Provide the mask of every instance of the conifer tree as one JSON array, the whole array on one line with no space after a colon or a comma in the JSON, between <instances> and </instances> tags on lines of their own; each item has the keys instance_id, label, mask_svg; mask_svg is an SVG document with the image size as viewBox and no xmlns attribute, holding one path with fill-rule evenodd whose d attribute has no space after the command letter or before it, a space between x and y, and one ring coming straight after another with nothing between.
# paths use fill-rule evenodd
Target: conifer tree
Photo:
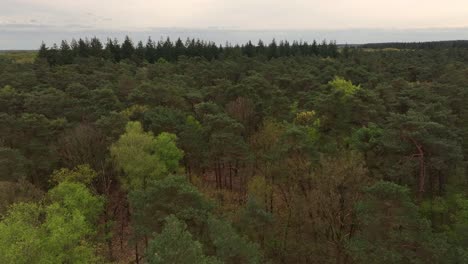
<instances>
[{"instance_id":1,"label":"conifer tree","mask_svg":"<svg viewBox=\"0 0 468 264\"><path fill-rule=\"evenodd\" d=\"M122 44L120 53L121 55L121 59L123 60L127 59L131 59L135 52L135 48L132 41L131 40L128 36L126 36L124 41Z\"/></svg>"},{"instance_id":2,"label":"conifer tree","mask_svg":"<svg viewBox=\"0 0 468 264\"><path fill-rule=\"evenodd\" d=\"M97 57L103 57L103 46L99 39L95 37L93 37L90 42L90 56Z\"/></svg>"},{"instance_id":3,"label":"conifer tree","mask_svg":"<svg viewBox=\"0 0 468 264\"><path fill-rule=\"evenodd\" d=\"M80 38L78 41L78 56L81 57L88 57L90 54L89 43L86 39L86 41Z\"/></svg>"},{"instance_id":4,"label":"conifer tree","mask_svg":"<svg viewBox=\"0 0 468 264\"><path fill-rule=\"evenodd\" d=\"M269 59L273 58L277 58L278 56L278 47L274 38L273 40L269 46L268 47L268 57Z\"/></svg>"},{"instance_id":5,"label":"conifer tree","mask_svg":"<svg viewBox=\"0 0 468 264\"><path fill-rule=\"evenodd\" d=\"M73 63L73 54L71 49L67 41L63 40L61 44L60 51L60 64L69 64Z\"/></svg>"},{"instance_id":6,"label":"conifer tree","mask_svg":"<svg viewBox=\"0 0 468 264\"><path fill-rule=\"evenodd\" d=\"M47 61L48 53L48 49L45 43L43 41L39 49L38 54L38 58L46 59Z\"/></svg>"},{"instance_id":7,"label":"conifer tree","mask_svg":"<svg viewBox=\"0 0 468 264\"><path fill-rule=\"evenodd\" d=\"M157 61L157 54L156 45L154 41L150 38L148 38L148 40L146 44L145 55L146 60L150 63L155 63L153 62Z\"/></svg>"}]
</instances>

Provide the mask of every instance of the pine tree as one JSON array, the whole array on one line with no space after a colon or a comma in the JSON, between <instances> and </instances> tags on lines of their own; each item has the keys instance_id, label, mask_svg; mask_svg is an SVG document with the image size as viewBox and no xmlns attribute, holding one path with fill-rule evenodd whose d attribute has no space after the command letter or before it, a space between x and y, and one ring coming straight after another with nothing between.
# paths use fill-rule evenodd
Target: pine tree
<instances>
[{"instance_id":1,"label":"pine tree","mask_svg":"<svg viewBox=\"0 0 468 264\"><path fill-rule=\"evenodd\" d=\"M78 42L78 56L81 57L89 57L90 54L89 49L89 43L86 39L86 41L80 38Z\"/></svg>"},{"instance_id":2,"label":"pine tree","mask_svg":"<svg viewBox=\"0 0 468 264\"><path fill-rule=\"evenodd\" d=\"M314 55L318 56L319 54L319 50L318 45L315 39L310 47L310 54L313 55Z\"/></svg>"},{"instance_id":3,"label":"pine tree","mask_svg":"<svg viewBox=\"0 0 468 264\"><path fill-rule=\"evenodd\" d=\"M262 40L259 40L259 41L256 47L256 53L257 55L261 55L263 56L267 55L266 52L266 48Z\"/></svg>"},{"instance_id":4,"label":"pine tree","mask_svg":"<svg viewBox=\"0 0 468 264\"><path fill-rule=\"evenodd\" d=\"M78 56L78 48L79 46L77 41L75 40L77 39L72 39L72 41L70 43L70 47L74 58Z\"/></svg>"},{"instance_id":5,"label":"pine tree","mask_svg":"<svg viewBox=\"0 0 468 264\"><path fill-rule=\"evenodd\" d=\"M338 49L335 41L330 41L327 47L328 53L327 51L328 56L333 57L331 58L336 58L338 55Z\"/></svg>"},{"instance_id":6,"label":"pine tree","mask_svg":"<svg viewBox=\"0 0 468 264\"><path fill-rule=\"evenodd\" d=\"M45 59L47 60L48 56L48 49L45 43L43 41L39 49L38 54L38 58Z\"/></svg>"},{"instance_id":7,"label":"pine tree","mask_svg":"<svg viewBox=\"0 0 468 264\"><path fill-rule=\"evenodd\" d=\"M95 37L94 36L91 40L90 45L90 56L97 57L103 57L103 46L99 39Z\"/></svg>"},{"instance_id":8,"label":"pine tree","mask_svg":"<svg viewBox=\"0 0 468 264\"><path fill-rule=\"evenodd\" d=\"M58 47L55 43L49 50L47 59L50 65L55 65L59 64L60 59L59 55L60 56Z\"/></svg>"},{"instance_id":9,"label":"pine tree","mask_svg":"<svg viewBox=\"0 0 468 264\"><path fill-rule=\"evenodd\" d=\"M108 39L105 50L106 50L106 56L109 56L110 59L115 62L119 62L121 58L120 50L120 46L116 38L115 40Z\"/></svg>"},{"instance_id":10,"label":"pine tree","mask_svg":"<svg viewBox=\"0 0 468 264\"><path fill-rule=\"evenodd\" d=\"M63 40L61 44L60 51L60 64L69 64L73 63L73 54L71 48L67 42L68 41Z\"/></svg>"},{"instance_id":11,"label":"pine tree","mask_svg":"<svg viewBox=\"0 0 468 264\"><path fill-rule=\"evenodd\" d=\"M180 56L185 55L185 46L181 39L179 38L178 38L175 44L174 48L175 48L174 52L174 56L176 59Z\"/></svg>"},{"instance_id":12,"label":"pine tree","mask_svg":"<svg viewBox=\"0 0 468 264\"><path fill-rule=\"evenodd\" d=\"M170 39L169 36L163 43L161 40L161 44L162 56L165 60L170 61L174 61L175 59L173 49L173 44Z\"/></svg>"},{"instance_id":13,"label":"pine tree","mask_svg":"<svg viewBox=\"0 0 468 264\"><path fill-rule=\"evenodd\" d=\"M121 52L120 50L121 58L122 60L129 59L131 59L135 52L135 49L133 43L127 35L121 47Z\"/></svg>"},{"instance_id":14,"label":"pine tree","mask_svg":"<svg viewBox=\"0 0 468 264\"><path fill-rule=\"evenodd\" d=\"M273 58L277 58L278 56L278 47L274 38L273 40L269 46L268 47L268 57L269 59Z\"/></svg>"},{"instance_id":15,"label":"pine tree","mask_svg":"<svg viewBox=\"0 0 468 264\"><path fill-rule=\"evenodd\" d=\"M146 45L145 54L145 56L146 60L150 63L155 63L153 62L157 61L157 54L156 45L154 41L150 38L149 37Z\"/></svg>"},{"instance_id":16,"label":"pine tree","mask_svg":"<svg viewBox=\"0 0 468 264\"><path fill-rule=\"evenodd\" d=\"M248 42L243 48L243 53L242 51L243 55L244 55L248 57L254 57L256 54L254 45L250 42L252 41L248 41Z\"/></svg>"},{"instance_id":17,"label":"pine tree","mask_svg":"<svg viewBox=\"0 0 468 264\"><path fill-rule=\"evenodd\" d=\"M135 51L135 59L136 59L138 63L142 63L145 59L146 50L144 45L142 41L139 41L137 45L137 47Z\"/></svg>"}]
</instances>

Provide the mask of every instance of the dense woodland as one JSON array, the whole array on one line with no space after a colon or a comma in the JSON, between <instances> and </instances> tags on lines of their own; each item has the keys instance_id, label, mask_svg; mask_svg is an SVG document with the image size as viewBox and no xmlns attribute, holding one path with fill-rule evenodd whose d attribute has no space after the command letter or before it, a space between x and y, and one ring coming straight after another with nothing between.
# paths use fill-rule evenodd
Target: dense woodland
<instances>
[{"instance_id":1,"label":"dense woodland","mask_svg":"<svg viewBox=\"0 0 468 264\"><path fill-rule=\"evenodd\" d=\"M443 41L421 42L407 42L379 43L372 43L361 45L359 45L363 48L381 48L379 49L385 48L408 49L436 49L459 48L468 48L468 40L457 40L453 41Z\"/></svg>"},{"instance_id":2,"label":"dense woodland","mask_svg":"<svg viewBox=\"0 0 468 264\"><path fill-rule=\"evenodd\" d=\"M299 42L295 41L291 44L287 41L280 41L278 44L274 39L270 44L266 45L261 40L255 45L250 41L244 45L232 45L228 43L218 46L212 42L208 42L197 39L187 39L184 43L180 38L173 43L169 38L156 42L149 38L146 44L141 41L135 46L130 38L126 37L123 43L119 44L118 40L108 39L105 45L96 37L89 39L72 40L70 44L66 41L62 41L60 47L55 44L49 48L43 43L40 48L38 56L47 60L50 66L58 65L73 64L76 58L86 58L91 57L100 58L117 62L124 60L130 60L140 65L144 62L154 63L161 59L171 62L178 60L180 56L195 57L201 57L208 60L229 58L242 56L251 57L263 56L269 59L287 56L309 56L313 55L318 56L335 58L338 54L338 49L335 42L326 42L325 40L319 44L314 40L310 45L306 42Z\"/></svg>"},{"instance_id":3,"label":"dense woodland","mask_svg":"<svg viewBox=\"0 0 468 264\"><path fill-rule=\"evenodd\" d=\"M0 55L0 263L225 263L229 264L248 263L376 263L468 263L468 48L452 46L381 49L341 47L332 42L278 42L220 46L199 40L134 43L128 38L120 45L115 39L104 44L95 38L41 48L33 62Z\"/></svg>"}]
</instances>

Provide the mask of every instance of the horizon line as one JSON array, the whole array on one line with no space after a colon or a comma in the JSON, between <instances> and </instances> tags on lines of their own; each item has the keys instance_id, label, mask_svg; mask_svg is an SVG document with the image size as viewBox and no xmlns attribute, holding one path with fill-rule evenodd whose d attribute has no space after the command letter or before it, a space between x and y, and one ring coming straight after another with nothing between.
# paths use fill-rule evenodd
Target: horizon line
<instances>
[{"instance_id":1,"label":"horizon line","mask_svg":"<svg viewBox=\"0 0 468 264\"><path fill-rule=\"evenodd\" d=\"M421 41L395 41L375 42L371 42L358 44L348 43L334 43L338 46L360 46L376 44L402 44L409 43L407 44L416 43L425 43L446 42L456 42L467 41L468 43L468 39L454 39L450 40L441 40ZM0 47L0 52L28 52L37 51L40 49L1 49ZM317 43L319 43L318 40Z\"/></svg>"}]
</instances>

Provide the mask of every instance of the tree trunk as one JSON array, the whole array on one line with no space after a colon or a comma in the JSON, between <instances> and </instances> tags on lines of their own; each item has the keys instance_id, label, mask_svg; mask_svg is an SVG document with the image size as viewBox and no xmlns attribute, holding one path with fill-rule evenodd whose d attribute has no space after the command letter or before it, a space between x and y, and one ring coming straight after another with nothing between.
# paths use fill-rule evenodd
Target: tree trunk
<instances>
[{"instance_id":1,"label":"tree trunk","mask_svg":"<svg viewBox=\"0 0 468 264\"><path fill-rule=\"evenodd\" d=\"M218 167L218 160L216 160L215 165L215 174L216 184L216 188L217 190L220 186L219 182Z\"/></svg>"},{"instance_id":2,"label":"tree trunk","mask_svg":"<svg viewBox=\"0 0 468 264\"><path fill-rule=\"evenodd\" d=\"M421 150L419 160L420 165L419 184L419 198L420 200L424 197L423 196L425 189L425 182L426 170L424 162L424 154L421 149L420 152Z\"/></svg>"},{"instance_id":3,"label":"tree trunk","mask_svg":"<svg viewBox=\"0 0 468 264\"><path fill-rule=\"evenodd\" d=\"M272 174L271 178L270 193L270 213L273 214L273 208L274 210L273 201L273 195L274 189L273 191L274 182L274 178Z\"/></svg>"},{"instance_id":4,"label":"tree trunk","mask_svg":"<svg viewBox=\"0 0 468 264\"><path fill-rule=\"evenodd\" d=\"M232 165L230 160L229 162L229 181L230 189L232 192L233 188L232 173Z\"/></svg>"},{"instance_id":5,"label":"tree trunk","mask_svg":"<svg viewBox=\"0 0 468 264\"><path fill-rule=\"evenodd\" d=\"M222 188L226 188L227 186L227 178L225 174L224 173L224 166L225 168L224 162L222 162L220 167L221 183L223 178L224 178L224 185L223 183Z\"/></svg>"},{"instance_id":6,"label":"tree trunk","mask_svg":"<svg viewBox=\"0 0 468 264\"><path fill-rule=\"evenodd\" d=\"M137 264L139 264L139 258L140 260L139 256L138 243L138 242L136 239L135 244L135 259Z\"/></svg>"},{"instance_id":7,"label":"tree trunk","mask_svg":"<svg viewBox=\"0 0 468 264\"><path fill-rule=\"evenodd\" d=\"M444 185L445 183L444 178L440 170L438 172L438 180L439 184L438 188L439 196L442 196L444 193Z\"/></svg>"},{"instance_id":8,"label":"tree trunk","mask_svg":"<svg viewBox=\"0 0 468 264\"><path fill-rule=\"evenodd\" d=\"M120 235L120 248L123 252L123 248L124 232L124 226L126 219L126 215L122 210L121 213L121 219L120 232L119 237Z\"/></svg>"},{"instance_id":9,"label":"tree trunk","mask_svg":"<svg viewBox=\"0 0 468 264\"><path fill-rule=\"evenodd\" d=\"M426 175L425 160L425 154L422 145L418 143L415 139L410 136L406 136L407 140L408 139L414 144L418 151L418 154L412 156L417 157L415 156L419 157L419 173L418 192L418 200L422 200L425 189L425 179Z\"/></svg>"},{"instance_id":10,"label":"tree trunk","mask_svg":"<svg viewBox=\"0 0 468 264\"><path fill-rule=\"evenodd\" d=\"M187 170L189 178L189 182L193 183L192 182L192 175L190 163L188 163L187 166Z\"/></svg>"}]
</instances>

